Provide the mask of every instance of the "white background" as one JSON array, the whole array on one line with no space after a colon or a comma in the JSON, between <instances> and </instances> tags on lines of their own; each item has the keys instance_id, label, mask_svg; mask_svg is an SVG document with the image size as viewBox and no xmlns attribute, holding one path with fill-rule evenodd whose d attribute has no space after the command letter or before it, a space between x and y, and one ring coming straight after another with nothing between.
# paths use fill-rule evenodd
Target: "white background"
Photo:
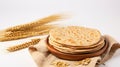
<instances>
[{"instance_id":1,"label":"white background","mask_svg":"<svg viewBox=\"0 0 120 67\"><path fill-rule=\"evenodd\" d=\"M11 26L14 26L19 24L23 24L40 18L46 17L46 16L58 13L63 13L70 14L72 17L68 19L60 21L59 20L59 24L68 25L76 25L90 27L99 29L103 35L106 34L108 34L115 38L116 40L120 42L120 4L120 0L0 0L0 30L2 30ZM37 67L33 60L28 51L28 49L27 49L8 54L0 54L0 67ZM111 60L107 61L105 66L102 65L101 67L119 67L120 65L120 50L118 50ZM2 48L4 46L8 46L12 44L18 44L24 41L11 41L9 42L0 42L0 48ZM1 51L2 53L2 50Z\"/></svg>"}]
</instances>

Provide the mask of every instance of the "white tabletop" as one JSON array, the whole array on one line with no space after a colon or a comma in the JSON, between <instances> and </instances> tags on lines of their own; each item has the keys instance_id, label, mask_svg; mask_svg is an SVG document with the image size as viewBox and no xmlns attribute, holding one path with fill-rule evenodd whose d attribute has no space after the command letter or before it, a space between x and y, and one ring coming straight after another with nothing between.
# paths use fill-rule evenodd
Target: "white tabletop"
<instances>
[{"instance_id":1,"label":"white tabletop","mask_svg":"<svg viewBox=\"0 0 120 67\"><path fill-rule=\"evenodd\" d=\"M46 17L46 16L58 13L63 13L70 14L72 17L69 18L64 20L58 21L58 24L67 25L74 25L90 27L95 28L100 30L103 35L106 34L110 35L118 41L120 42L120 4L120 0L82 0L44 0L0 0L0 30L2 30L11 26L14 26L19 24L23 24L40 18ZM3 54L1 52L0 56L0 65L3 67L37 67L33 60L28 51L28 49L26 49L12 53ZM120 65L119 60L120 62L120 50L118 50L111 60L107 61L105 66L102 65L101 67L119 67ZM22 41L19 41L20 40L16 41L0 42L0 49L1 49L12 44L14 45L17 44L22 43ZM27 41L25 40L27 39L23 40L23 41Z\"/></svg>"}]
</instances>

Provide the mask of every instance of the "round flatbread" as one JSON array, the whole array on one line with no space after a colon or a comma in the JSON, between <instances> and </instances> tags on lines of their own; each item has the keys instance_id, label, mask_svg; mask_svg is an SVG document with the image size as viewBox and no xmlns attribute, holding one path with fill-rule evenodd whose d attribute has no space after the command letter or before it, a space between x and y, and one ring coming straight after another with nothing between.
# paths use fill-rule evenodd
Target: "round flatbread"
<instances>
[{"instance_id":1,"label":"round flatbread","mask_svg":"<svg viewBox=\"0 0 120 67\"><path fill-rule=\"evenodd\" d=\"M67 26L69 27L64 27L52 29L49 34L50 34L50 39L56 42L64 44L65 45L67 45L70 46L68 45L73 46L89 46L95 44L99 42L101 38L101 34L98 30L90 28L83 27L77 26Z\"/></svg>"}]
</instances>

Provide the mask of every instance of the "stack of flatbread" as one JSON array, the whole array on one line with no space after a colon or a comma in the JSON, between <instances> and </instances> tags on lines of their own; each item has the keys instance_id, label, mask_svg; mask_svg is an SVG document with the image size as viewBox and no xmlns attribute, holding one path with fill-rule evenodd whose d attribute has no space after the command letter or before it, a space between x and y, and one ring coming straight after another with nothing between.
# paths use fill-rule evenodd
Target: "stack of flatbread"
<instances>
[{"instance_id":1,"label":"stack of flatbread","mask_svg":"<svg viewBox=\"0 0 120 67\"><path fill-rule=\"evenodd\" d=\"M64 27L52 29L49 33L49 36L42 39L41 40L38 44L33 46L29 47L29 51L35 62L38 66L39 67L99 67L97 66L101 65L111 58L114 54L117 49L120 48L120 45L115 39L108 35L102 35L98 30L84 27L74 26L67 26L69 27Z\"/></svg>"},{"instance_id":2,"label":"stack of flatbread","mask_svg":"<svg viewBox=\"0 0 120 67\"><path fill-rule=\"evenodd\" d=\"M77 26L70 26L66 27L56 28L51 30L47 39L47 47L50 52L57 57L64 59L71 60L79 60L92 57L99 56L104 53L106 52L106 50L108 47L109 46L108 43L98 30L90 28L83 27Z\"/></svg>"}]
</instances>

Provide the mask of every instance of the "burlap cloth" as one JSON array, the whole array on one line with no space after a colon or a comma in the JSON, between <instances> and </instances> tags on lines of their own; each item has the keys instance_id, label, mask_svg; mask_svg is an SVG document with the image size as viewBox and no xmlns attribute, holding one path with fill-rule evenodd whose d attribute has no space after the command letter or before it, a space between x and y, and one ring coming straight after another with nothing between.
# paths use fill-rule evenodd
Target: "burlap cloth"
<instances>
[{"instance_id":1,"label":"burlap cloth","mask_svg":"<svg viewBox=\"0 0 120 67\"><path fill-rule=\"evenodd\" d=\"M65 66L57 66L60 67L97 67L101 64L102 64L111 58L117 49L120 48L120 44L114 39L110 36L108 35L104 35L104 38L109 42L109 46L107 50L107 52L100 56L94 57L92 57L90 63L86 65L76 65L75 63L79 62L77 61L72 61L60 59L51 54L48 50L46 46L46 44L47 44L45 40L46 38L41 39L41 41L36 45L29 47L29 51L32 57L38 66L39 67L58 67L56 66L52 63L59 62L63 62L69 64Z\"/></svg>"}]
</instances>

